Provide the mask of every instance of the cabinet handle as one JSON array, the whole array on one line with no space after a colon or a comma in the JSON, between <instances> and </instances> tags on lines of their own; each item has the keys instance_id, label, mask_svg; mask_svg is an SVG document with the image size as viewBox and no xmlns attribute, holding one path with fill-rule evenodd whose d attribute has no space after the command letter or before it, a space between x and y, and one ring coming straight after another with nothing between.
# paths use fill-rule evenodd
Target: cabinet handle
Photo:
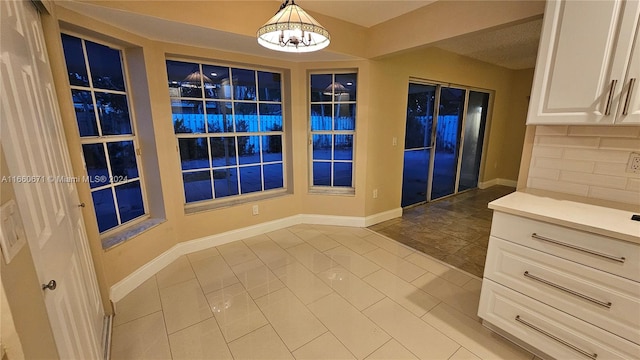
<instances>
[{"instance_id":1,"label":"cabinet handle","mask_svg":"<svg viewBox=\"0 0 640 360\"><path fill-rule=\"evenodd\" d=\"M568 293L575 296L594 303L601 306L610 309L613 303L599 300L583 294L552 282L534 275L531 275L527 270L522 274L526 277L539 282Z\"/></svg>"},{"instance_id":2,"label":"cabinet handle","mask_svg":"<svg viewBox=\"0 0 640 360\"><path fill-rule=\"evenodd\" d=\"M628 89L623 110L623 115L628 115L628 111L631 100L634 87L635 86L636 78L631 78L629 84L629 89Z\"/></svg>"},{"instance_id":3,"label":"cabinet handle","mask_svg":"<svg viewBox=\"0 0 640 360\"><path fill-rule=\"evenodd\" d=\"M597 353L590 353L548 332L526 321L521 319L519 315L516 315L515 320L532 329L560 343L585 356L594 360L596 360L598 355Z\"/></svg>"},{"instance_id":4,"label":"cabinet handle","mask_svg":"<svg viewBox=\"0 0 640 360\"><path fill-rule=\"evenodd\" d=\"M548 242L580 251L601 257L618 262L623 263L626 261L626 257L619 257L611 255L580 247L570 244L562 242L536 234L537 233L532 233L531 238L535 239Z\"/></svg>"},{"instance_id":5,"label":"cabinet handle","mask_svg":"<svg viewBox=\"0 0 640 360\"><path fill-rule=\"evenodd\" d=\"M613 97L617 83L617 80L611 80L611 85L608 96L607 97L607 101L604 115L606 116L610 115L611 105Z\"/></svg>"}]
</instances>

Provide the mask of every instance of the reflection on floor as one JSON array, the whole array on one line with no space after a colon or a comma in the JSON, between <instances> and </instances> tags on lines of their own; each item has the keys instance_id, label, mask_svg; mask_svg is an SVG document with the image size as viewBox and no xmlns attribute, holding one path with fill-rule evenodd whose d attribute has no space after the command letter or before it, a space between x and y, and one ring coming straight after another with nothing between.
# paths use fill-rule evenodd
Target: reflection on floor
<instances>
[{"instance_id":1,"label":"reflection on floor","mask_svg":"<svg viewBox=\"0 0 640 360\"><path fill-rule=\"evenodd\" d=\"M492 218L492 210L487 208L487 204L491 201L514 191L512 187L500 186L494 186L483 190L476 189L465 192L455 196L407 209L401 217L371 226L370 229L385 235L431 256L482 278Z\"/></svg>"},{"instance_id":2,"label":"reflection on floor","mask_svg":"<svg viewBox=\"0 0 640 360\"><path fill-rule=\"evenodd\" d=\"M530 359L534 356L482 327L476 315L481 285L480 280L368 229L331 226L299 225L183 256L156 274L116 304L117 313L114 319L112 359L412 359Z\"/></svg>"}]
</instances>

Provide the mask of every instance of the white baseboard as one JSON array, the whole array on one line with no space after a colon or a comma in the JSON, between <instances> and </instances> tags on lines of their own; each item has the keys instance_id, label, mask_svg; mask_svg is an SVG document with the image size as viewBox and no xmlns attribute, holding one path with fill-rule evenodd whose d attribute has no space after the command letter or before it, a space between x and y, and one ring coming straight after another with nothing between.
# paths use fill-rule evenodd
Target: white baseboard
<instances>
[{"instance_id":1,"label":"white baseboard","mask_svg":"<svg viewBox=\"0 0 640 360\"><path fill-rule=\"evenodd\" d=\"M184 242L175 245L157 257L142 266L110 288L110 300L115 304L140 285L161 270L183 255L258 235L299 224L312 224L359 227L370 226L402 215L402 208L395 209L365 217L336 216L328 215L301 214L226 232Z\"/></svg>"},{"instance_id":2,"label":"white baseboard","mask_svg":"<svg viewBox=\"0 0 640 360\"><path fill-rule=\"evenodd\" d=\"M378 223L402 216L403 212L402 208L401 207L394 209L383 212L368 216L364 218L364 226L366 227L374 225Z\"/></svg>"},{"instance_id":3,"label":"white baseboard","mask_svg":"<svg viewBox=\"0 0 640 360\"><path fill-rule=\"evenodd\" d=\"M517 182L516 180L512 180L499 178L495 178L484 182L480 182L479 181L478 186L480 189L484 189L497 185L507 186L515 188L517 186Z\"/></svg>"}]
</instances>

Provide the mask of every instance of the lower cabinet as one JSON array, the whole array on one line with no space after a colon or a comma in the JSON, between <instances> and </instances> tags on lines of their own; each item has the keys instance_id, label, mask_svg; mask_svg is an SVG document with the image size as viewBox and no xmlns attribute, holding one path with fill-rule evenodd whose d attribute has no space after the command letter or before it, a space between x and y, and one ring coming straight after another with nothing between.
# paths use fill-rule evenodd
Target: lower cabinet
<instances>
[{"instance_id":1,"label":"lower cabinet","mask_svg":"<svg viewBox=\"0 0 640 360\"><path fill-rule=\"evenodd\" d=\"M620 240L496 211L494 216L488 250L478 315L488 327L529 347L544 357L560 359L640 359L640 274L637 270L637 258L640 254L640 244ZM544 234L546 241L539 241L540 234Z\"/></svg>"}]
</instances>

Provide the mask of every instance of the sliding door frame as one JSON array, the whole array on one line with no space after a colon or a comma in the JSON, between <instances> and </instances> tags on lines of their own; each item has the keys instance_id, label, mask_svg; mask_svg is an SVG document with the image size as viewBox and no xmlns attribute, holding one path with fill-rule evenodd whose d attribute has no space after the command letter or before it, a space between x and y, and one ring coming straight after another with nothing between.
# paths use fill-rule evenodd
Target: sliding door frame
<instances>
[{"instance_id":1,"label":"sliding door frame","mask_svg":"<svg viewBox=\"0 0 640 360\"><path fill-rule=\"evenodd\" d=\"M465 133L465 129L467 118L469 95L471 91L486 93L489 95L487 114L483 136L483 141L479 172L478 175L478 186L480 189L480 180L484 175L486 163L486 152L488 148L488 141L491 130L495 93L496 91L477 87L418 78L413 77L409 77L407 84L407 89L410 84L415 84L436 87L432 126L431 131L431 146L429 158L428 174L426 194L425 202L430 202L434 199L431 198L433 174L435 163L435 153L437 145L437 129L439 114L440 96L442 87L447 87L464 90L465 94L460 133L458 153L456 157L456 175L454 191L452 194L437 198L442 199L454 195L459 194L459 185L461 164ZM406 207L422 204L422 201ZM468 189L461 192L465 192L473 189ZM405 130L406 128L406 119L405 121Z\"/></svg>"}]
</instances>

